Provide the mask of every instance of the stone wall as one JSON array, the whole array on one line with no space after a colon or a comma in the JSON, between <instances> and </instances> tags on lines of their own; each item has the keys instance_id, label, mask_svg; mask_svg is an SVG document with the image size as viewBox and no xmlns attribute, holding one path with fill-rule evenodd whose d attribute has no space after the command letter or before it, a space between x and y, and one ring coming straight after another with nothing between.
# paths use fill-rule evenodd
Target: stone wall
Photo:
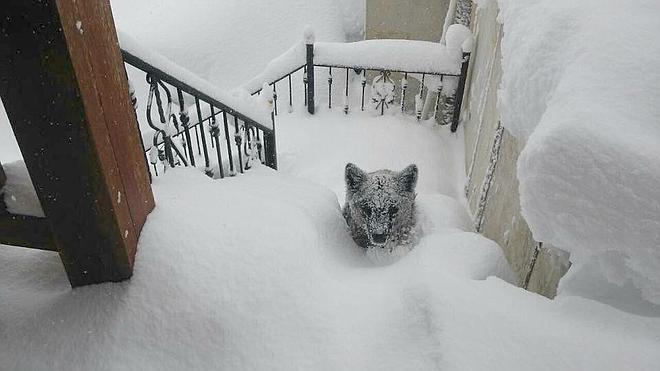
<instances>
[{"instance_id":1,"label":"stone wall","mask_svg":"<svg viewBox=\"0 0 660 371\"><path fill-rule=\"evenodd\" d=\"M551 298L555 296L557 284L570 265L567 253L534 240L531 232L520 211L516 163L523 145L502 126L497 104L497 92L501 77L501 57L500 42L503 34L502 27L497 21L498 6L494 0L473 10L471 27L475 36L475 47L471 57L470 70L461 117L465 140L467 185L466 194L470 211L474 218L476 230L498 243L502 248L520 286Z\"/></svg>"}]
</instances>

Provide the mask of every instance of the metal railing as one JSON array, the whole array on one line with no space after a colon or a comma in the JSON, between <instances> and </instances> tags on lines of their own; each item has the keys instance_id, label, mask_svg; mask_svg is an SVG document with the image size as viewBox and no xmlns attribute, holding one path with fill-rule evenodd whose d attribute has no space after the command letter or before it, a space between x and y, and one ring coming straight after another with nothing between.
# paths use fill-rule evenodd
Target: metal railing
<instances>
[{"instance_id":1,"label":"metal railing","mask_svg":"<svg viewBox=\"0 0 660 371\"><path fill-rule=\"evenodd\" d=\"M265 84L271 89L274 106L274 114L278 115L278 102L281 98L277 87L285 83L288 90L287 98L290 109L294 106L292 83L293 77L302 71L302 81L304 85L304 103L310 115L315 113L317 91L316 86L320 71L327 70L327 108L333 109L333 87L337 78L341 78L343 93L343 110L347 115L351 109L351 81L356 77L360 79L359 90L359 109L363 111L370 106L382 115L388 110L395 108L401 112L413 114L419 120L432 114L440 125L450 125L452 133L458 129L460 114L470 58L470 52L463 52L460 64L460 73L449 73L395 69L324 63L314 63L314 43L305 44L306 63L294 68L289 72L272 79ZM410 78L416 79L419 84L417 91L412 91ZM249 92L253 95L262 93L264 87ZM432 111L427 101L432 98ZM433 84L428 84L428 79L434 79ZM398 78L392 75L399 74Z\"/></svg>"},{"instance_id":2,"label":"metal railing","mask_svg":"<svg viewBox=\"0 0 660 371\"><path fill-rule=\"evenodd\" d=\"M126 63L146 73L146 82L150 88L145 112L148 125L154 132L151 138L151 143L144 143L147 160L151 165L153 175L159 176L159 167L164 172L168 167L183 166L195 166L199 163L203 163L205 173L211 177L222 178L246 172L257 161L277 170L277 160L274 113L270 114L271 125L259 122L247 115L214 98L211 93L203 91L147 62L142 58L122 48L123 59ZM131 96L137 115L137 98L131 85ZM194 106L196 113L196 120L191 118L187 108ZM158 113L154 121L154 107ZM173 92L176 92L176 102Z\"/></svg>"}]
</instances>

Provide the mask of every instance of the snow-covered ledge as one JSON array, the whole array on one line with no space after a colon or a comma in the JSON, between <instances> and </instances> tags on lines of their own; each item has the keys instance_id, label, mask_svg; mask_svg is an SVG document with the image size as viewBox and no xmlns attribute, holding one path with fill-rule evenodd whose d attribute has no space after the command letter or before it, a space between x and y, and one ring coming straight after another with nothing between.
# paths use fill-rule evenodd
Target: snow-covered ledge
<instances>
[{"instance_id":1,"label":"snow-covered ledge","mask_svg":"<svg viewBox=\"0 0 660 371\"><path fill-rule=\"evenodd\" d=\"M502 51L503 76L500 94L500 107L503 125L525 145L518 163L522 212L536 238L571 252L574 265L560 285L560 295L578 295L595 298L632 311L648 312L648 308L660 309L660 128L658 124L660 95L660 43L639 35L654 35L660 31L657 20L660 6L637 0L623 6L618 2L558 0L553 2L498 0L501 11L499 18L504 28Z\"/></svg>"}]
</instances>

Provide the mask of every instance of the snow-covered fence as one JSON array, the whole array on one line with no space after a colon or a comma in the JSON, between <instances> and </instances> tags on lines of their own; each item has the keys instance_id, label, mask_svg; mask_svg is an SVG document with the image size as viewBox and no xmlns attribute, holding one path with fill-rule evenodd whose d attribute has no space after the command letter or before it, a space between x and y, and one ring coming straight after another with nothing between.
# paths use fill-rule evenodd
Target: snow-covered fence
<instances>
[{"instance_id":1,"label":"snow-covered fence","mask_svg":"<svg viewBox=\"0 0 660 371\"><path fill-rule=\"evenodd\" d=\"M183 166L197 166L197 162L203 162L206 174L213 177L233 176L250 168L255 160L272 168L277 169L274 113L272 107L273 102L270 98L262 99L253 97L228 94L162 56L145 48L125 34L119 32L122 54L126 63L146 73L146 81L149 86L149 93L146 105L146 120L153 133L150 144L145 143L145 151L153 169L152 173L158 176L160 167L164 172L168 167ZM137 113L139 103L131 86L131 97ZM196 120L192 119L188 112L193 105L196 112ZM154 107L157 117L154 121Z\"/></svg>"},{"instance_id":2,"label":"snow-covered fence","mask_svg":"<svg viewBox=\"0 0 660 371\"><path fill-rule=\"evenodd\" d=\"M469 29L461 25L453 25L448 29L445 44L422 41L406 40L368 40L350 43L315 42L312 31L307 29L303 40L272 61L263 72L241 87L253 94L261 94L264 81L271 90L276 114L278 99L278 84L287 83L289 108L293 107L293 76L302 71L302 79L304 86L304 101L308 111L313 114L318 103L316 99L323 88L318 84L320 75L326 70L327 94L327 108L333 109L333 85L338 77L342 82L342 109L346 114L352 109L351 103L358 105L363 112L369 104L381 114L390 109L396 109L407 114L406 97L414 97L413 113L419 121L429 109L429 100L433 105L433 114L442 125L451 124L452 132L457 129L472 44L472 38ZM351 84L357 78L360 85L354 84L360 99L352 99ZM411 91L410 77L419 81L419 90Z\"/></svg>"}]
</instances>

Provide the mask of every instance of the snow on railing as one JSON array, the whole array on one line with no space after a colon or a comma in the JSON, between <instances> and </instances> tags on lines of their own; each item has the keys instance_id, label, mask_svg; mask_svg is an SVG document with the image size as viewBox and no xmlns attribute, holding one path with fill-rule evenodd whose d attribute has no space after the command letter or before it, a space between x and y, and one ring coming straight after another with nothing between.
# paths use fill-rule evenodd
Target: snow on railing
<instances>
[{"instance_id":1,"label":"snow on railing","mask_svg":"<svg viewBox=\"0 0 660 371\"><path fill-rule=\"evenodd\" d=\"M358 80L361 90L358 103L361 110L365 110L366 82L371 79L369 103L382 114L393 107L405 113L413 106L412 112L419 120L428 114L432 107L434 116L441 125L452 124L452 131L456 131L473 38L468 28L457 24L449 27L444 44L422 41L400 40L368 40L350 43L316 42L310 28L305 29L305 37L284 53L269 63L263 71L240 88L254 94L261 94L263 82L267 83L272 92L276 115L278 111L277 83L287 81L289 110L293 107L293 77L301 74L304 87L304 101L310 114L315 112L317 91L315 80L316 71L326 69L328 109L333 107L333 83L338 76L343 82L342 106L345 113L351 110L350 87L352 81ZM418 92L409 92L413 85L411 78L419 83Z\"/></svg>"},{"instance_id":2,"label":"snow on railing","mask_svg":"<svg viewBox=\"0 0 660 371\"><path fill-rule=\"evenodd\" d=\"M146 81L149 86L149 94L146 106L146 116L148 124L154 131L151 144L145 148L154 172L158 176L158 163L163 170L177 165L196 166L196 162L203 160L206 174L213 177L217 175L222 178L226 175L232 176L239 172L249 169L254 161L259 161L273 168L277 168L273 103L269 96L265 99L253 97L246 93L237 92L230 94L218 88L161 55L146 48L124 33L118 32L122 53L126 63L146 73ZM191 125L191 118L187 110L192 104L197 113L197 122ZM152 119L152 105L156 102L157 120ZM131 96L134 105L137 109L137 99L131 86ZM215 150L215 160L211 157L209 146ZM194 146L191 133L194 129L196 146ZM176 104L172 91L176 91ZM174 112L178 107L178 117ZM225 137L220 139L223 131Z\"/></svg>"}]
</instances>

